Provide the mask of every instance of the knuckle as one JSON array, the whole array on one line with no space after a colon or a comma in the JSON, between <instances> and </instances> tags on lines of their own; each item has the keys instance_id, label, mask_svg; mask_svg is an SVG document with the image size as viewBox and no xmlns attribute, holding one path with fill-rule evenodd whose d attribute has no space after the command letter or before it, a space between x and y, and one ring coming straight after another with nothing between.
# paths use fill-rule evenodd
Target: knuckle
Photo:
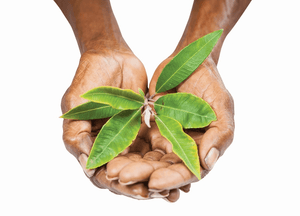
<instances>
[{"instance_id":1,"label":"knuckle","mask_svg":"<svg viewBox=\"0 0 300 216\"><path fill-rule=\"evenodd\" d=\"M223 132L223 137L226 139L233 139L234 133L234 128L233 127L229 125L230 126L227 126L225 130Z\"/></svg>"},{"instance_id":2,"label":"knuckle","mask_svg":"<svg viewBox=\"0 0 300 216\"><path fill-rule=\"evenodd\" d=\"M79 96L81 94L73 92L71 88L68 88L68 89L63 96L61 100L61 109L63 113L64 113L77 106L87 101Z\"/></svg>"},{"instance_id":3,"label":"knuckle","mask_svg":"<svg viewBox=\"0 0 300 216\"><path fill-rule=\"evenodd\" d=\"M224 94L222 95L223 103L226 108L226 109L233 110L234 106L234 101L232 96L229 92L228 90L225 90Z\"/></svg>"},{"instance_id":4,"label":"knuckle","mask_svg":"<svg viewBox=\"0 0 300 216\"><path fill-rule=\"evenodd\" d=\"M61 109L63 113L64 113L71 109L71 101L74 101L72 94L70 92L70 88L68 88L62 97L61 102Z\"/></svg>"},{"instance_id":5,"label":"knuckle","mask_svg":"<svg viewBox=\"0 0 300 216\"><path fill-rule=\"evenodd\" d=\"M66 133L64 130L63 136L63 140L65 147L70 153L76 157L79 156L79 152L77 147L78 145L78 138L71 135L68 131Z\"/></svg>"}]
</instances>

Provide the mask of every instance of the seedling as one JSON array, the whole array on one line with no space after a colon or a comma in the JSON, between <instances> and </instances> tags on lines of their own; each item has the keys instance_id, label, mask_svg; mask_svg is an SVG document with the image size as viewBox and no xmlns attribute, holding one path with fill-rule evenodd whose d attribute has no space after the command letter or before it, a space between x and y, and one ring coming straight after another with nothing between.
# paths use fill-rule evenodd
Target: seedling
<instances>
[{"instance_id":1,"label":"seedling","mask_svg":"<svg viewBox=\"0 0 300 216\"><path fill-rule=\"evenodd\" d=\"M157 81L156 85L155 94L146 98L144 93L140 88L138 94L131 90L105 86L95 88L80 96L90 101L78 106L61 116L66 119L87 120L106 118L111 117L102 127L95 140L89 156L86 167L88 169L93 169L104 165L126 149L136 137L141 126L141 118L143 114L146 126L150 127L150 116L155 116L155 121L162 136L166 138L172 145L173 151L185 164L196 177L200 180L200 165L196 143L183 129L198 128L202 128L207 126L213 121L217 120L216 116L213 110L206 101L189 93L179 93L167 94L161 97L156 102L150 102L155 95L169 90L177 86L191 75L208 56L222 34L223 30L219 30L206 35L185 47L164 67ZM154 110L148 104L153 103Z\"/></svg>"}]
</instances>

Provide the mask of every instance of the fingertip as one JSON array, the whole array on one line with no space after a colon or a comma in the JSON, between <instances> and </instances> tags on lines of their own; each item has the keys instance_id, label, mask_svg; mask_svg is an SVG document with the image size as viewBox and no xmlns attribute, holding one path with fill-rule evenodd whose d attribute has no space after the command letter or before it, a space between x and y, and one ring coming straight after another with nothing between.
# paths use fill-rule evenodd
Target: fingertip
<instances>
[{"instance_id":1,"label":"fingertip","mask_svg":"<svg viewBox=\"0 0 300 216\"><path fill-rule=\"evenodd\" d=\"M188 193L190 191L191 185L192 184L188 184L186 185L179 188L179 189L186 193Z\"/></svg>"},{"instance_id":2,"label":"fingertip","mask_svg":"<svg viewBox=\"0 0 300 216\"><path fill-rule=\"evenodd\" d=\"M180 193L179 189L172 189L171 191L170 189L169 196L163 199L165 199L165 200L172 203L176 202L179 198L180 197Z\"/></svg>"},{"instance_id":3,"label":"fingertip","mask_svg":"<svg viewBox=\"0 0 300 216\"><path fill-rule=\"evenodd\" d=\"M107 179L111 180L115 180L119 179L119 174L123 168L127 166L129 164L133 162L133 161L124 156L119 156L108 162L106 167L107 171L106 173Z\"/></svg>"},{"instance_id":4,"label":"fingertip","mask_svg":"<svg viewBox=\"0 0 300 216\"><path fill-rule=\"evenodd\" d=\"M141 161L137 162L133 162L128 165L121 170L119 176L119 180L121 184L126 185L132 184L138 182L142 182L147 181L154 170L153 166L145 162Z\"/></svg>"},{"instance_id":5,"label":"fingertip","mask_svg":"<svg viewBox=\"0 0 300 216\"><path fill-rule=\"evenodd\" d=\"M212 147L205 158L205 163L209 171L212 170L219 157L220 153L219 150L214 147Z\"/></svg>"},{"instance_id":6,"label":"fingertip","mask_svg":"<svg viewBox=\"0 0 300 216\"><path fill-rule=\"evenodd\" d=\"M184 182L184 180L183 176L179 173L175 171L168 168L161 168L159 169L158 169L151 174L148 184L150 190L155 191L159 191L171 189L180 185Z\"/></svg>"},{"instance_id":7,"label":"fingertip","mask_svg":"<svg viewBox=\"0 0 300 216\"><path fill-rule=\"evenodd\" d=\"M212 170L219 157L220 157L231 143L233 138L233 134L229 129L227 130L221 130L217 127L213 127L206 131L203 136L201 140L198 144L199 148L199 156L201 165L204 169L208 171Z\"/></svg>"},{"instance_id":8,"label":"fingertip","mask_svg":"<svg viewBox=\"0 0 300 216\"><path fill-rule=\"evenodd\" d=\"M169 196L170 195L170 191L168 190L163 190L165 191L157 192L152 192L150 196L152 198L165 198Z\"/></svg>"},{"instance_id":9,"label":"fingertip","mask_svg":"<svg viewBox=\"0 0 300 216\"><path fill-rule=\"evenodd\" d=\"M117 191L122 194L130 197L136 199L148 199L149 197L149 192L147 187L142 183L138 183L131 185L125 185L121 184L117 181L112 181L111 185L112 189Z\"/></svg>"}]
</instances>

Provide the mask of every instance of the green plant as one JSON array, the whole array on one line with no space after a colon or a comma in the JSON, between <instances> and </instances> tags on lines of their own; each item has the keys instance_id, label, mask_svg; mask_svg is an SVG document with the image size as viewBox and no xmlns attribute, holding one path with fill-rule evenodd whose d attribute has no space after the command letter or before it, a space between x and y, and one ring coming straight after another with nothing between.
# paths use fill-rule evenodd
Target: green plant
<instances>
[{"instance_id":1,"label":"green plant","mask_svg":"<svg viewBox=\"0 0 300 216\"><path fill-rule=\"evenodd\" d=\"M177 86L191 75L208 56L222 34L223 30L218 30L203 37L190 44L178 53L163 69L157 81L155 95L146 98L144 92L139 88L139 95L131 90L105 86L92 89L81 96L90 101L71 109L61 117L66 119L89 120L111 117L101 129L95 140L88 159L86 168L91 169L96 168L110 161L129 146L136 137L141 125L141 116L144 115L144 121L150 128L150 116L154 114L156 123L162 136L164 136L172 144L173 152L179 156L192 173L200 180L200 165L196 143L192 138L183 131L183 129L198 128L202 128L207 126L213 121L217 120L216 116L209 104L200 98L188 93L177 93L164 95L154 102L151 100L156 94L167 91ZM149 105L151 102L154 106L154 111Z\"/></svg>"}]
</instances>

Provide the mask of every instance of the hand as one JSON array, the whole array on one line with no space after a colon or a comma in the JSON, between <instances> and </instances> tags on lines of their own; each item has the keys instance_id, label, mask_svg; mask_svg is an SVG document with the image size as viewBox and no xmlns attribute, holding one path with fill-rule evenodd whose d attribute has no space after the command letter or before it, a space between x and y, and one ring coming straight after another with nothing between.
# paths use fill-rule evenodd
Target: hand
<instances>
[{"instance_id":1,"label":"hand","mask_svg":"<svg viewBox=\"0 0 300 216\"><path fill-rule=\"evenodd\" d=\"M232 142L234 129L234 112L233 99L225 87L217 70L216 65L212 58L208 57L196 70L191 76L175 88L169 91L169 93L182 92L191 93L203 99L209 103L217 115L217 121L212 122L209 126L203 129L185 130L197 143L201 167L201 177L204 178L213 167L218 159ZM156 191L169 190L180 187L195 181L195 176L181 163L157 170L152 173L149 179L149 190ZM165 152L170 152L171 144L166 141L160 142L156 140L163 140L163 139L158 132L151 135L152 147L153 149L153 143L157 143L156 147L161 149ZM155 92L155 87L157 79L165 65L172 59L172 56L159 65L150 83L149 91L152 96ZM154 99L155 99L163 94L158 94ZM171 167L176 165L176 168Z\"/></svg>"},{"instance_id":2,"label":"hand","mask_svg":"<svg viewBox=\"0 0 300 216\"><path fill-rule=\"evenodd\" d=\"M61 105L63 113L87 101L79 97L80 95L93 88L101 86L113 86L126 89L131 89L137 93L139 88L146 92L147 88L147 79L145 70L142 64L130 51L126 52L120 52L115 49L108 49L102 48L101 52L93 51L87 51L82 56L76 73L71 85L63 96ZM85 173L95 185L101 188L106 188L116 193L123 194L134 197L139 196L144 198L148 198L148 188L143 184L138 184L130 186L123 186L116 182L106 180L105 175L105 167L94 170L88 170L85 168L88 155L89 155L92 145L98 133L102 126L107 120L103 120L84 121L68 120L64 120L63 127L63 139L66 147L69 152L74 155L81 165Z\"/></svg>"}]
</instances>

